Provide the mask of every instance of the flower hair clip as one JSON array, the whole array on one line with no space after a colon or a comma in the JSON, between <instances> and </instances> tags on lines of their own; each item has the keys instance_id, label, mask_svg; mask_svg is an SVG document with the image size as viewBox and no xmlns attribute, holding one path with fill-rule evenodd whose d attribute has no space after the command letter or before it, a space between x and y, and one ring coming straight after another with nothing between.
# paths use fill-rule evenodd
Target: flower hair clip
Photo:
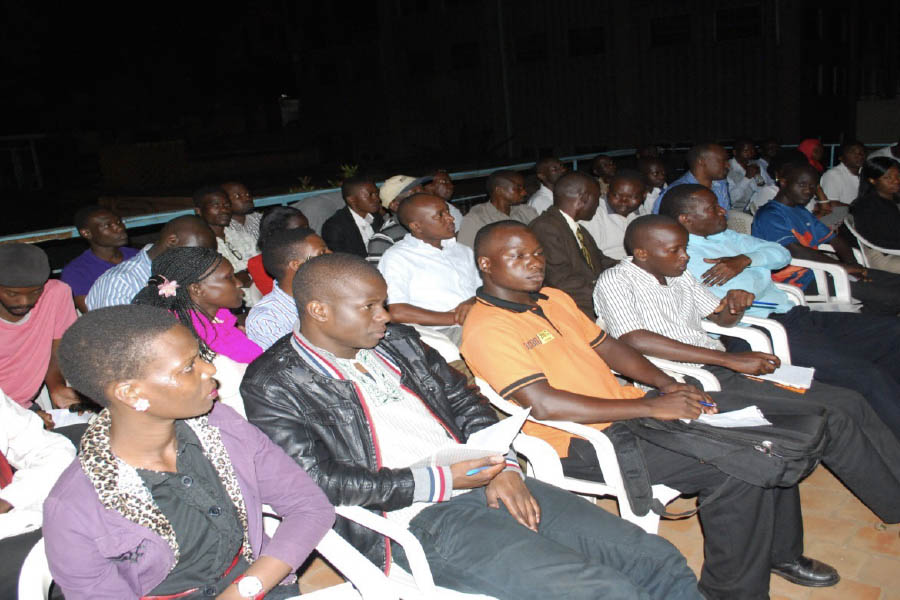
<instances>
[{"instance_id":1,"label":"flower hair clip","mask_svg":"<svg viewBox=\"0 0 900 600\"><path fill-rule=\"evenodd\" d=\"M160 275L159 277L162 281L162 283L157 283L158 291L159 295L165 297L174 297L179 286L176 280L169 280Z\"/></svg>"}]
</instances>

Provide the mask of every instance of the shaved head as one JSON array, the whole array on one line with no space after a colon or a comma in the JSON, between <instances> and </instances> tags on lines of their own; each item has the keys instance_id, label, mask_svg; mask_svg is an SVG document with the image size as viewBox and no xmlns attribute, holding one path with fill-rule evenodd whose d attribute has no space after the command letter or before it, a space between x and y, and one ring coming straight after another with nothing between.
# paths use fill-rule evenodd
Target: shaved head
<instances>
[{"instance_id":1,"label":"shaved head","mask_svg":"<svg viewBox=\"0 0 900 600\"><path fill-rule=\"evenodd\" d=\"M646 215L637 218L629 224L625 231L624 244L626 251L629 255L633 255L635 248L645 248L649 245L653 244L657 232L664 230L670 230L675 229L686 232L683 227L677 221L670 217L662 215Z\"/></svg>"},{"instance_id":2,"label":"shaved head","mask_svg":"<svg viewBox=\"0 0 900 600\"><path fill-rule=\"evenodd\" d=\"M476 263L479 257L489 255L494 252L498 245L503 243L514 230L520 232L523 230L530 232L527 226L520 222L513 220L505 220L486 225L477 232L473 246Z\"/></svg>"},{"instance_id":3,"label":"shaved head","mask_svg":"<svg viewBox=\"0 0 900 600\"><path fill-rule=\"evenodd\" d=\"M430 206L433 201L437 200L443 202L443 199L435 195L420 192L412 195L402 200L397 210L397 218L403 226L409 229L409 224L417 220L423 209Z\"/></svg>"},{"instance_id":4,"label":"shaved head","mask_svg":"<svg viewBox=\"0 0 900 600\"><path fill-rule=\"evenodd\" d=\"M594 179L580 172L570 172L563 176L558 180L554 189L554 204L558 205L563 204L567 205L581 194L582 194L591 186L596 186L599 192L599 187Z\"/></svg>"},{"instance_id":5,"label":"shaved head","mask_svg":"<svg viewBox=\"0 0 900 600\"><path fill-rule=\"evenodd\" d=\"M345 253L336 253L314 257L303 264L296 272L292 285L292 292L301 321L305 318L306 306L314 300L328 305L341 295L341 291L346 287L348 282L376 279L383 281L382 275L372 264L357 256Z\"/></svg>"},{"instance_id":6,"label":"shaved head","mask_svg":"<svg viewBox=\"0 0 900 600\"><path fill-rule=\"evenodd\" d=\"M493 172L488 178L486 184L486 190L489 196L495 193L498 188L511 186L515 184L517 178L523 177L515 171L503 169Z\"/></svg>"},{"instance_id":7,"label":"shaved head","mask_svg":"<svg viewBox=\"0 0 900 600\"><path fill-rule=\"evenodd\" d=\"M160 246L173 247L193 247L216 248L216 240L215 235L203 219L195 215L182 215L166 223L161 230L157 242Z\"/></svg>"}]
</instances>

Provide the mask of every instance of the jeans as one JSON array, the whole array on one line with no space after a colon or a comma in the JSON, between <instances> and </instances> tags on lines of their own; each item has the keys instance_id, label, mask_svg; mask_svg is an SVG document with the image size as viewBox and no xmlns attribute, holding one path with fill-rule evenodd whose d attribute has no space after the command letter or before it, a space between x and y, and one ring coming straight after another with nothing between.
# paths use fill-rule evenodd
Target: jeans
<instances>
[{"instance_id":1,"label":"jeans","mask_svg":"<svg viewBox=\"0 0 900 600\"><path fill-rule=\"evenodd\" d=\"M790 344L792 363L799 366L814 367L816 371L815 378L821 382L854 390L863 395L888 428L900 439L900 318L865 314L811 311L806 307L795 307L785 314L770 313L769 317L785 326ZM735 349L729 344L729 350Z\"/></svg>"},{"instance_id":2,"label":"jeans","mask_svg":"<svg viewBox=\"0 0 900 600\"><path fill-rule=\"evenodd\" d=\"M683 556L667 541L592 505L574 494L530 478L525 483L541 507L541 517L537 533L519 524L501 504L499 509L488 508L484 488L476 489L425 509L410 522L409 529L422 544L438 585L464 592L488 594L497 598L513 600L563 598L570 599L701 599L697 583ZM401 555L397 562L405 566Z\"/></svg>"}]
</instances>

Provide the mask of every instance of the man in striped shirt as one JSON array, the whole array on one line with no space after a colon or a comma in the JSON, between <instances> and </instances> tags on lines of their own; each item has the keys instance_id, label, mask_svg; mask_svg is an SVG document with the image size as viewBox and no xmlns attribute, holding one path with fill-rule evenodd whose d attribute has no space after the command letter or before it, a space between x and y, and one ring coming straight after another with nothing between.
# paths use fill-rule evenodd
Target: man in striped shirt
<instances>
[{"instance_id":1,"label":"man in striped shirt","mask_svg":"<svg viewBox=\"0 0 900 600\"><path fill-rule=\"evenodd\" d=\"M216 239L212 231L200 217L193 215L185 215L171 220L162 228L156 241L152 244L146 246L133 257L107 270L93 283L86 297L86 307L90 310L116 305L129 304L137 293L146 286L150 275L152 260L170 248L179 247L193 247L216 248Z\"/></svg>"}]
</instances>

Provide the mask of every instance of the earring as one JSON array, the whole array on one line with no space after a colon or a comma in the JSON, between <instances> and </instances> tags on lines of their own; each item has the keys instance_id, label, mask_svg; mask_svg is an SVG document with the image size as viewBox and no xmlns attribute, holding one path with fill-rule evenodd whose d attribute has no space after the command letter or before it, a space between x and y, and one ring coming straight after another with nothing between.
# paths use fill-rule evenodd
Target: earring
<instances>
[{"instance_id":1,"label":"earring","mask_svg":"<svg viewBox=\"0 0 900 600\"><path fill-rule=\"evenodd\" d=\"M139 398L133 405L133 409L139 412L143 412L148 410L150 406L149 401L143 398Z\"/></svg>"}]
</instances>

